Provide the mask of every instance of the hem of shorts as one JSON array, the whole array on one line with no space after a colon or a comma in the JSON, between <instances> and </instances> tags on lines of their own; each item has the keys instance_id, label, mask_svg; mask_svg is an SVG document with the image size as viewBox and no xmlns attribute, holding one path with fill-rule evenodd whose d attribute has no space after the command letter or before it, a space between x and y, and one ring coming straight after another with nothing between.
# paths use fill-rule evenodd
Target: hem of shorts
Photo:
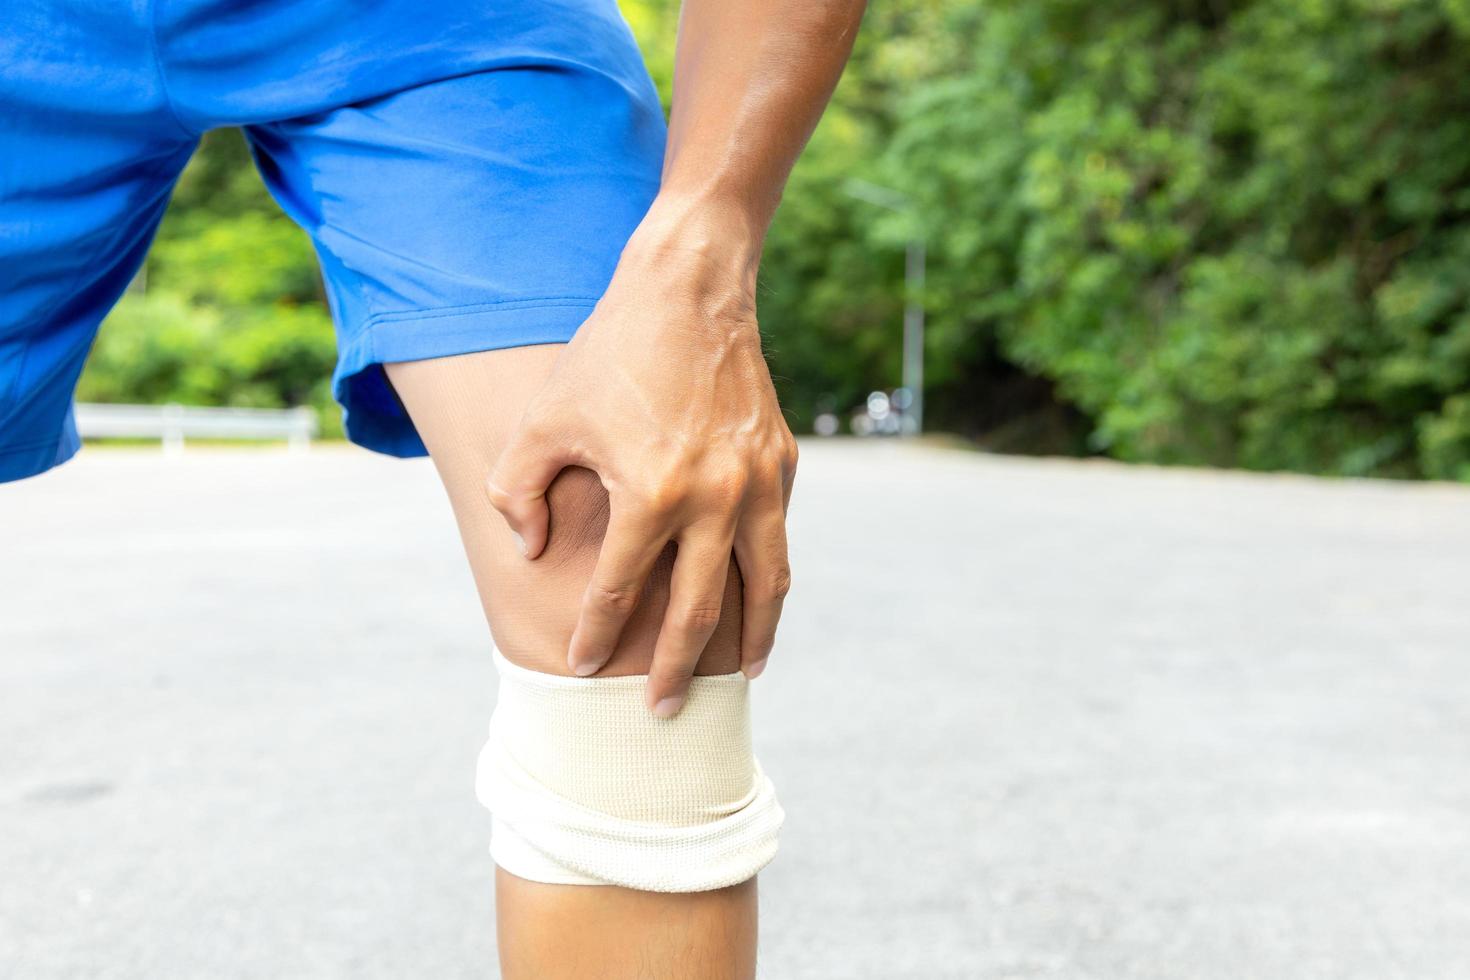
<instances>
[{"instance_id":1,"label":"hem of shorts","mask_svg":"<svg viewBox=\"0 0 1470 980\"><path fill-rule=\"evenodd\" d=\"M72 427L66 427L52 437L0 449L0 483L12 482L39 475L66 462L75 456L81 447L81 441Z\"/></svg>"},{"instance_id":2,"label":"hem of shorts","mask_svg":"<svg viewBox=\"0 0 1470 980\"><path fill-rule=\"evenodd\" d=\"M551 297L403 311L381 312L367 318L358 336L341 353L333 388L337 401L343 406L346 435L352 442L370 450L402 458L428 455L406 413L392 419L376 412L364 415L358 406L355 419L352 392L353 380L369 371L381 371L384 364L445 357L517 347L569 342L597 303L596 297Z\"/></svg>"}]
</instances>

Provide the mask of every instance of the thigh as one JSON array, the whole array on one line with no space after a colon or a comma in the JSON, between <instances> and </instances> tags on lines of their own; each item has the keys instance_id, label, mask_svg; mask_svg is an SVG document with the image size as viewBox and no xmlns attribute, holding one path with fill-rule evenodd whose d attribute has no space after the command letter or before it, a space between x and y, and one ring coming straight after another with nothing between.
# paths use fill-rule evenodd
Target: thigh
<instances>
[{"instance_id":1,"label":"thigh","mask_svg":"<svg viewBox=\"0 0 1470 980\"><path fill-rule=\"evenodd\" d=\"M510 660L547 673L567 674L566 650L607 523L607 495L594 473L577 467L564 471L547 492L551 519L548 547L535 562L521 557L504 521L489 503L485 484L490 468L562 348L560 344L524 347L387 365L387 373L431 453L449 496L496 645ZM670 544L656 567L604 675L646 673L667 602L674 547ZM739 668L741 578L732 558L720 622L699 664L699 674L729 673Z\"/></svg>"}]
</instances>

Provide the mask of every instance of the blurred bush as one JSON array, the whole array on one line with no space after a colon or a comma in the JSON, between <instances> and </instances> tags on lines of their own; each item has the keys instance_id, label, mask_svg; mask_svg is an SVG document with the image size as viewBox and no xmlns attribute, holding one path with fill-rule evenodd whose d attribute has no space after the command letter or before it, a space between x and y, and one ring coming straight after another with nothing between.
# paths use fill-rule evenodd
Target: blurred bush
<instances>
[{"instance_id":1,"label":"blurred bush","mask_svg":"<svg viewBox=\"0 0 1470 980\"><path fill-rule=\"evenodd\" d=\"M984 407L984 390L1017 369L1051 384L1055 399L1078 410L1088 447L1128 459L1339 473L1470 478L1470 121L1470 4L1462 0L1203 0L1108 5L1069 0L993 0L887 12L910 37L933 31L921 77L894 87L891 122L872 136L870 177L918 198L930 240L930 354L948 425L964 428L997 413ZM862 239L896 248L907 229L884 217ZM886 43L880 15L865 38L869 47Z\"/></svg>"},{"instance_id":2,"label":"blurred bush","mask_svg":"<svg viewBox=\"0 0 1470 980\"><path fill-rule=\"evenodd\" d=\"M1144 0L1124 5L1065 0L896 0L873 5L833 105L792 177L763 261L759 301L774 375L798 431L825 405L841 410L898 381L904 240L922 230L929 243L928 421L1006 450L1110 454L1125 459L1319 472L1470 479L1470 0ZM332 341L308 244L265 198L236 135L213 134L185 176L149 263L146 295L128 297L105 329L83 385L86 397L325 405ZM628 0L624 5L666 99L671 89L675 0ZM882 212L843 189L854 176L900 191L914 202L913 216Z\"/></svg>"},{"instance_id":3,"label":"blurred bush","mask_svg":"<svg viewBox=\"0 0 1470 980\"><path fill-rule=\"evenodd\" d=\"M243 139L234 131L210 133L183 176L137 287L127 293L104 324L79 385L78 398L86 401L196 404L270 408L306 405L317 409L326 436L341 436L340 416L331 400L329 378L335 362L335 339L309 240L272 202L252 169Z\"/></svg>"}]
</instances>

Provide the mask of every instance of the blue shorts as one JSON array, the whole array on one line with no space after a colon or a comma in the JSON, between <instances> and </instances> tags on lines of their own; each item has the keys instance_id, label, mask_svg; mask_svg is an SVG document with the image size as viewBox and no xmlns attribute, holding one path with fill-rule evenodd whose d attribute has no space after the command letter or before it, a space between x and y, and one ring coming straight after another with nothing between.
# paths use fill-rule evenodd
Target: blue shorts
<instances>
[{"instance_id":1,"label":"blue shorts","mask_svg":"<svg viewBox=\"0 0 1470 980\"><path fill-rule=\"evenodd\" d=\"M665 134L662 110L633 38L612 0L3 0L0 14L0 481L32 475L64 461L79 448L70 399L98 325L136 273L176 180L204 130L242 126L271 193L315 242L338 332L339 358L332 384L353 442L397 456L422 455L425 449L381 369L383 363L569 340L605 289L623 246L657 191Z\"/></svg>"}]
</instances>

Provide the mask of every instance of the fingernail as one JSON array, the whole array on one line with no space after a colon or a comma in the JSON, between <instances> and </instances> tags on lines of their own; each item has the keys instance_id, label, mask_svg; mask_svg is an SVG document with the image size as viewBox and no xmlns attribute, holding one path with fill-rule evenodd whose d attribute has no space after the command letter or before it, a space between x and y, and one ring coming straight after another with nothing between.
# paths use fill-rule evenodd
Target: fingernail
<instances>
[{"instance_id":1,"label":"fingernail","mask_svg":"<svg viewBox=\"0 0 1470 980\"><path fill-rule=\"evenodd\" d=\"M750 665L745 671L747 679L753 681L761 675L765 668L768 662L768 658L763 658Z\"/></svg>"},{"instance_id":2,"label":"fingernail","mask_svg":"<svg viewBox=\"0 0 1470 980\"><path fill-rule=\"evenodd\" d=\"M583 663L579 664L570 664L571 668L576 675L580 677L585 677L594 674L601 668L602 664L592 663Z\"/></svg>"},{"instance_id":3,"label":"fingernail","mask_svg":"<svg viewBox=\"0 0 1470 980\"><path fill-rule=\"evenodd\" d=\"M671 718L679 711L685 699L682 695L665 697L654 706L653 713L659 718Z\"/></svg>"},{"instance_id":4,"label":"fingernail","mask_svg":"<svg viewBox=\"0 0 1470 980\"><path fill-rule=\"evenodd\" d=\"M511 534L521 555L524 556L527 554L527 547L523 538L519 533L512 531Z\"/></svg>"}]
</instances>

